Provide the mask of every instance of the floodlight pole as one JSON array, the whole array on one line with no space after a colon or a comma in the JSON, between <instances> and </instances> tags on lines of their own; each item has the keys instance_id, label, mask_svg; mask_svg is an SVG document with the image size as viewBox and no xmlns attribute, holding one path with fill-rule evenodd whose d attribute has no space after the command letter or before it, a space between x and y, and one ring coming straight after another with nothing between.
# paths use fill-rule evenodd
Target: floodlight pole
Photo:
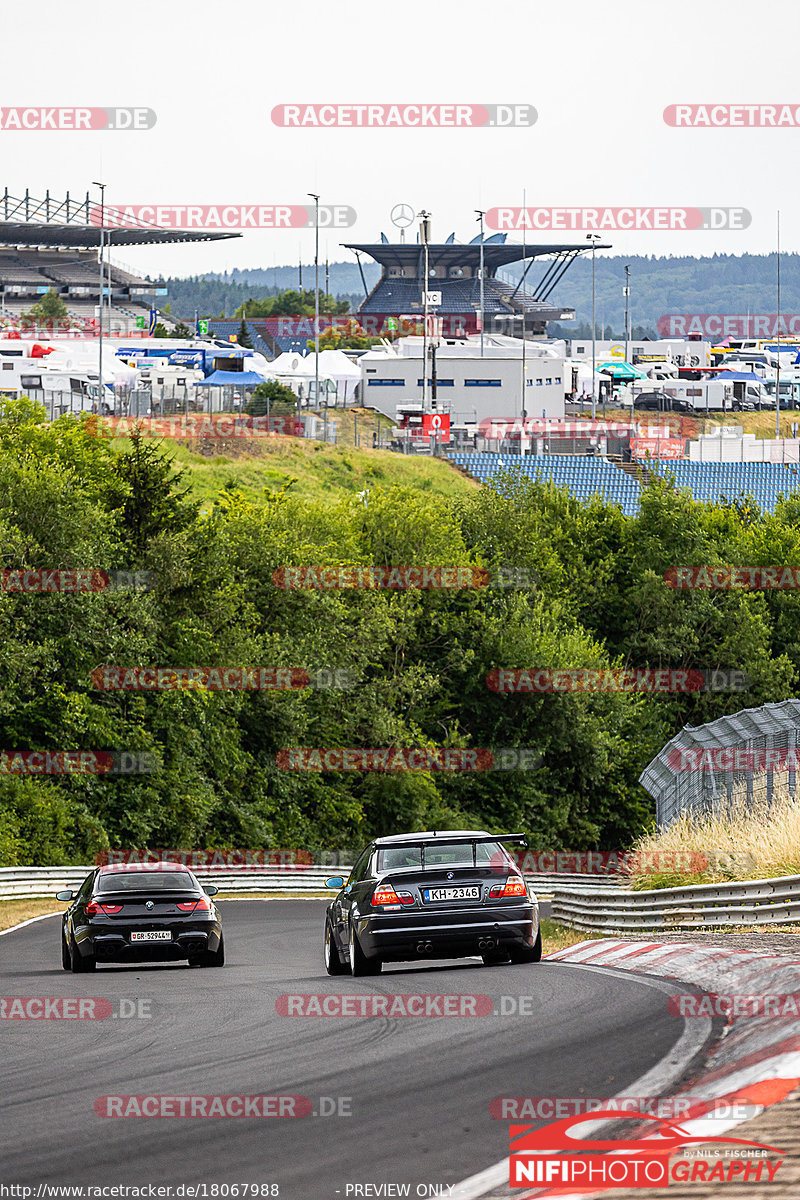
<instances>
[{"instance_id":1,"label":"floodlight pole","mask_svg":"<svg viewBox=\"0 0 800 1200\"><path fill-rule=\"evenodd\" d=\"M777 241L776 245L777 287L777 304L778 346L776 380L776 438L780 438L780 394L781 372L781 291L780 257L781 253L780 234L780 210L777 210Z\"/></svg>"},{"instance_id":2,"label":"floodlight pole","mask_svg":"<svg viewBox=\"0 0 800 1200\"><path fill-rule=\"evenodd\" d=\"M93 180L93 186L97 186L101 192L100 217L100 241L99 274L100 287L99 292L99 314L100 318L99 331L99 341L98 345L99 351L99 399L102 404L104 397L103 360L103 317L104 295L104 195L106 184ZM98 411L103 412L99 405Z\"/></svg>"},{"instance_id":3,"label":"floodlight pole","mask_svg":"<svg viewBox=\"0 0 800 1200\"><path fill-rule=\"evenodd\" d=\"M587 234L587 240L591 240L592 256L592 421L596 421L596 304L595 248L596 240L600 235Z\"/></svg>"},{"instance_id":4,"label":"floodlight pole","mask_svg":"<svg viewBox=\"0 0 800 1200\"><path fill-rule=\"evenodd\" d=\"M629 281L630 273L630 268L627 264L625 267L625 286L624 290L625 296L625 362L628 363L629 359L630 323L629 303L630 289Z\"/></svg>"},{"instance_id":5,"label":"floodlight pole","mask_svg":"<svg viewBox=\"0 0 800 1200\"><path fill-rule=\"evenodd\" d=\"M430 230L429 222L430 214L423 209L419 214L420 220L420 235L424 248L424 278L422 294L423 310L423 343L422 366L422 398L423 414L426 410L427 398L427 384L428 316L429 251L428 247Z\"/></svg>"},{"instance_id":6,"label":"floodlight pole","mask_svg":"<svg viewBox=\"0 0 800 1200\"><path fill-rule=\"evenodd\" d=\"M320 403L319 390L319 280L319 195L309 193L308 195L315 200L315 257L314 261L315 269L315 392L317 408Z\"/></svg>"},{"instance_id":7,"label":"floodlight pole","mask_svg":"<svg viewBox=\"0 0 800 1200\"><path fill-rule=\"evenodd\" d=\"M484 358L484 330L485 310L484 299L485 301L484 288L484 223L485 211L479 210L475 210L480 224L480 279L479 283L480 293L480 357Z\"/></svg>"}]
</instances>

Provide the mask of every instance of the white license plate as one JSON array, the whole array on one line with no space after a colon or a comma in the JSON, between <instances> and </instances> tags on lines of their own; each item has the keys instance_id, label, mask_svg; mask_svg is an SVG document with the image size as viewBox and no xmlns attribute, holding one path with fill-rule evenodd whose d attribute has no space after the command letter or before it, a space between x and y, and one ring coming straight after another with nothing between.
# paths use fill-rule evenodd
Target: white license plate
<instances>
[{"instance_id":1,"label":"white license plate","mask_svg":"<svg viewBox=\"0 0 800 1200\"><path fill-rule=\"evenodd\" d=\"M172 934L168 931L137 931L131 933L130 937L132 942L172 941Z\"/></svg>"},{"instance_id":2,"label":"white license plate","mask_svg":"<svg viewBox=\"0 0 800 1200\"><path fill-rule=\"evenodd\" d=\"M427 902L469 899L480 899L481 892L480 885L475 886L455 887L443 887L423 889L423 900Z\"/></svg>"}]
</instances>

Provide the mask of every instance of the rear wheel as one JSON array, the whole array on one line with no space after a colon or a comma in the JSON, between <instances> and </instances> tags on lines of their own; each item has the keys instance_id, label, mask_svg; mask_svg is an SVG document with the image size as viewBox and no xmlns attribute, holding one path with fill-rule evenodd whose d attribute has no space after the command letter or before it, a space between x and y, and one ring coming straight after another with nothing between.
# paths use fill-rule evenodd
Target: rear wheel
<instances>
[{"instance_id":1,"label":"rear wheel","mask_svg":"<svg viewBox=\"0 0 800 1200\"><path fill-rule=\"evenodd\" d=\"M65 934L62 928L61 943L61 956L62 966L65 971L71 971L71 959L69 946Z\"/></svg>"},{"instance_id":2,"label":"rear wheel","mask_svg":"<svg viewBox=\"0 0 800 1200\"><path fill-rule=\"evenodd\" d=\"M350 927L349 947L350 969L352 976L377 975L381 970L381 961L377 958L369 958L364 954L354 928L352 921Z\"/></svg>"},{"instance_id":3,"label":"rear wheel","mask_svg":"<svg viewBox=\"0 0 800 1200\"><path fill-rule=\"evenodd\" d=\"M326 918L324 940L324 958L326 970L329 975L340 975L348 973L348 966L342 963L331 924L330 920Z\"/></svg>"},{"instance_id":4,"label":"rear wheel","mask_svg":"<svg viewBox=\"0 0 800 1200\"><path fill-rule=\"evenodd\" d=\"M203 967L220 967L224 965L225 961L224 938L220 934L219 945L217 951L205 951L200 954L189 959L190 966L196 964Z\"/></svg>"},{"instance_id":5,"label":"rear wheel","mask_svg":"<svg viewBox=\"0 0 800 1200\"><path fill-rule=\"evenodd\" d=\"M509 952L512 963L525 963L540 962L542 955L542 937L540 929L533 947L525 945L516 945L509 948Z\"/></svg>"},{"instance_id":6,"label":"rear wheel","mask_svg":"<svg viewBox=\"0 0 800 1200\"><path fill-rule=\"evenodd\" d=\"M509 961L509 953L505 950L492 950L481 953L481 957L485 966L491 966L500 965Z\"/></svg>"},{"instance_id":7,"label":"rear wheel","mask_svg":"<svg viewBox=\"0 0 800 1200\"><path fill-rule=\"evenodd\" d=\"M94 957L82 957L73 938L71 938L69 947L70 953L70 968L73 973L85 973L95 970L96 966L96 961Z\"/></svg>"}]
</instances>

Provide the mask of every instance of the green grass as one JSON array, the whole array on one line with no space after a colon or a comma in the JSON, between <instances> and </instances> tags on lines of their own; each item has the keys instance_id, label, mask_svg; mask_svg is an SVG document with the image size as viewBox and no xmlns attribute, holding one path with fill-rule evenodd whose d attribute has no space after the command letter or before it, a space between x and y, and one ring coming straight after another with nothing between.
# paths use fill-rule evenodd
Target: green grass
<instances>
[{"instance_id":1,"label":"green grass","mask_svg":"<svg viewBox=\"0 0 800 1200\"><path fill-rule=\"evenodd\" d=\"M219 441L165 442L171 449L177 466L186 466L195 497L207 508L222 490L239 490L250 502L258 502L267 493L280 491L290 486L293 496L335 500L374 487L404 486L449 497L463 496L478 485L443 460L404 455L385 450L372 450L371 441L374 419L358 416L360 447L353 446L354 423L352 411L347 411L342 434L349 434L349 440L342 439L338 445L293 438L228 439ZM126 448L128 439L114 439L112 445L119 450Z\"/></svg>"}]
</instances>

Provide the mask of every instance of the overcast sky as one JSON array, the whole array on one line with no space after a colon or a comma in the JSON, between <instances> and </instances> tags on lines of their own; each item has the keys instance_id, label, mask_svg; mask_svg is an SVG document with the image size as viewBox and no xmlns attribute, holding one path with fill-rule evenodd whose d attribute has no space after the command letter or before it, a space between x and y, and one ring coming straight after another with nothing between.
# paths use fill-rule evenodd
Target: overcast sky
<instances>
[{"instance_id":1,"label":"overcast sky","mask_svg":"<svg viewBox=\"0 0 800 1200\"><path fill-rule=\"evenodd\" d=\"M472 0L411 5L304 3L138 0L134 5L75 9L59 0L43 0L15 12L3 62L3 106L141 106L156 110L157 122L151 130L56 132L2 130L4 182L11 194L84 194L94 180L106 181L108 204L301 204L316 190L324 203L350 205L358 215L352 229L322 232L320 257L351 258L339 242L377 240L382 229L394 239L389 212L398 202L432 212L434 240L470 240L477 232L473 209L521 205L524 190L529 206L712 206L745 208L752 218L748 228L728 231L609 232L605 237L618 253L689 254L767 252L775 247L777 209L781 210L782 248L800 250L798 202L800 128L672 128L662 115L669 104L800 104L796 65L800 12L792 0L765 0L757 6L738 0L678 0L668 6L621 0L546 6L539 0L490 5ZM290 129L272 124L274 105L324 103L531 104L539 118L528 128L384 129ZM179 275L288 263L313 257L313 230L258 231L219 245L120 250L115 258L138 269ZM540 233L536 241L586 240L581 233Z\"/></svg>"}]
</instances>

